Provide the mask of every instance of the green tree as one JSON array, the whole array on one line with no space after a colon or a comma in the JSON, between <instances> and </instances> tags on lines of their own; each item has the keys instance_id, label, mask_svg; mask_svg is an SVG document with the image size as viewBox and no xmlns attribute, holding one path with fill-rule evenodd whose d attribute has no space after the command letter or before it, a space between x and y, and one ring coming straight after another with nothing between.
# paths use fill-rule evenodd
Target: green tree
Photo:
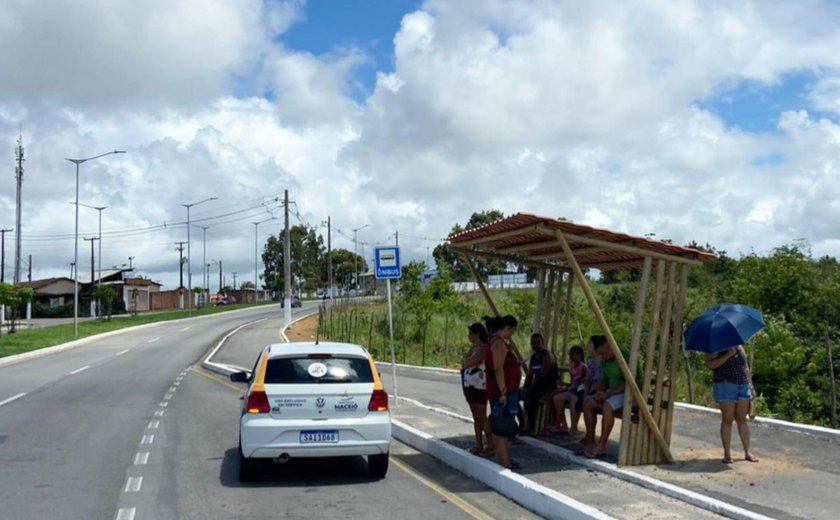
<instances>
[{"instance_id":1,"label":"green tree","mask_svg":"<svg viewBox=\"0 0 840 520\"><path fill-rule=\"evenodd\" d=\"M468 267L462 255L452 250L448 244L442 244L435 247L433 254L437 268L440 272L445 269L449 271L454 281L470 281L472 277ZM449 234L457 233L486 225L500 219L504 218L504 214L497 210L487 210L473 213L464 227L456 223ZM475 259L476 268L482 278L486 279L489 274L495 274L505 272L506 268L505 262L499 260L485 259Z\"/></svg>"},{"instance_id":2,"label":"green tree","mask_svg":"<svg viewBox=\"0 0 840 520\"><path fill-rule=\"evenodd\" d=\"M345 249L337 249L332 251L333 282L339 289L350 289L353 285L356 268L360 273L368 271L368 266L363 257ZM327 269L328 267L325 261L323 270L325 281L327 278Z\"/></svg>"},{"instance_id":3,"label":"green tree","mask_svg":"<svg viewBox=\"0 0 840 520\"><path fill-rule=\"evenodd\" d=\"M323 237L312 228L301 225L290 227L290 255L292 283L303 291L312 292L326 284L325 272L326 254ZM273 235L268 237L263 249L262 258L265 269L262 276L264 287L279 292L284 292L284 272L283 268L284 256L283 240L277 236Z\"/></svg>"},{"instance_id":4,"label":"green tree","mask_svg":"<svg viewBox=\"0 0 840 520\"><path fill-rule=\"evenodd\" d=\"M97 312L97 319L103 319L106 317L110 321L113 311L113 300L116 296L116 291L109 285L98 285L94 287L92 295L96 302Z\"/></svg>"}]
</instances>

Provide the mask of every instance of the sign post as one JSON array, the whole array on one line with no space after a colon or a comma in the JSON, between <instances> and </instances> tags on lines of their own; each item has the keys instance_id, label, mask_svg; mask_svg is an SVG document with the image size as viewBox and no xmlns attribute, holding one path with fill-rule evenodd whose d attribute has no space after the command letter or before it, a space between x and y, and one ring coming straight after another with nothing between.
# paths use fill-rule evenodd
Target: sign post
<instances>
[{"instance_id":1,"label":"sign post","mask_svg":"<svg viewBox=\"0 0 840 520\"><path fill-rule=\"evenodd\" d=\"M400 252L398 247L392 246L386 247L377 247L375 250L375 279L386 279L386 283L388 307L388 315L390 342L390 348L392 368L393 391L395 400L395 407L398 403L398 397L396 371L392 308L391 285L391 279L399 279L401 275Z\"/></svg>"}]
</instances>

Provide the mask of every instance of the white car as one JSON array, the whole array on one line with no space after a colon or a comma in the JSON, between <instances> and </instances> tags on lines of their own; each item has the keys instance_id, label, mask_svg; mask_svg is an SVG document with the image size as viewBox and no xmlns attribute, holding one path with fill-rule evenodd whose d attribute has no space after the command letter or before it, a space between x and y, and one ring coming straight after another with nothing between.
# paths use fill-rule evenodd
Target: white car
<instances>
[{"instance_id":1,"label":"white car","mask_svg":"<svg viewBox=\"0 0 840 520\"><path fill-rule=\"evenodd\" d=\"M369 473L372 478L382 478L387 474L391 433L391 422L387 394L384 390L372 358L363 347L353 344L318 342L273 344L266 346L259 355L251 373L239 372L230 375L231 381L247 383L240 422L240 480L249 481L256 477L256 459L271 459L279 463L287 462L291 457L316 457L367 456Z\"/></svg>"}]
</instances>

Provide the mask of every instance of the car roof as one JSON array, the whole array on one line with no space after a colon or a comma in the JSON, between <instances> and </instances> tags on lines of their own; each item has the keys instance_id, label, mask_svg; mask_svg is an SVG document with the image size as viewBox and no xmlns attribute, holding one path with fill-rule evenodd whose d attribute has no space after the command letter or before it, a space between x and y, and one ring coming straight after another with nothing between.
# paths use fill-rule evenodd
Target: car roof
<instances>
[{"instance_id":1,"label":"car roof","mask_svg":"<svg viewBox=\"0 0 840 520\"><path fill-rule=\"evenodd\" d=\"M337 355L348 355L366 357L368 356L367 351L361 346L353 344L336 342L297 342L293 343L283 343L271 344L266 347L269 357L304 355L316 353L323 353Z\"/></svg>"}]
</instances>

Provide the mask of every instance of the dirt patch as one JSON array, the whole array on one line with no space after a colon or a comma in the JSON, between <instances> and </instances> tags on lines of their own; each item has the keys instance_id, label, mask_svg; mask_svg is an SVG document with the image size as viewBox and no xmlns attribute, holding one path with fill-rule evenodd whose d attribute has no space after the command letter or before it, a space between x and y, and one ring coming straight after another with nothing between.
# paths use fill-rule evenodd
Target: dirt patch
<instances>
[{"instance_id":1,"label":"dirt patch","mask_svg":"<svg viewBox=\"0 0 840 520\"><path fill-rule=\"evenodd\" d=\"M698 474L714 474L716 478L720 477L744 479L757 478L784 473L800 473L808 470L784 453L776 453L769 455L759 453L760 463L751 463L736 456L737 452L733 450L734 464L722 464L722 449L718 447L713 449L697 448L688 448L674 454L678 462L672 466L659 466L660 469L679 473Z\"/></svg>"},{"instance_id":2,"label":"dirt patch","mask_svg":"<svg viewBox=\"0 0 840 520\"><path fill-rule=\"evenodd\" d=\"M315 314L293 324L291 328L286 332L286 336L289 338L290 342L296 342L315 341L318 325L318 314Z\"/></svg>"}]
</instances>

